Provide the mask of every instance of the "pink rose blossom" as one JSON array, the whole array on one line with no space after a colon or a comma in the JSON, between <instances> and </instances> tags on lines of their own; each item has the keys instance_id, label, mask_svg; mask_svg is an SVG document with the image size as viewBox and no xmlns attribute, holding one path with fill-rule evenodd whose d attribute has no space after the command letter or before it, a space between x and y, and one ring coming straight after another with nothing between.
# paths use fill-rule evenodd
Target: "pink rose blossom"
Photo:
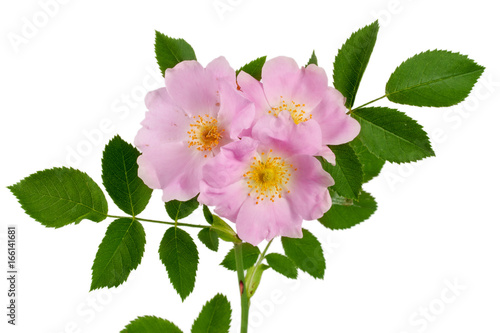
<instances>
[{"instance_id":1,"label":"pink rose blossom","mask_svg":"<svg viewBox=\"0 0 500 333\"><path fill-rule=\"evenodd\" d=\"M262 71L262 83L244 72L240 72L237 79L243 93L255 103L255 113L256 119L254 123L265 117L276 116L285 111L289 112L294 123L304 128L301 132L312 133L319 130L321 137L320 143L316 148L315 155L324 155L330 162L334 162L334 155L326 145L338 145L351 141L359 134L360 126L358 122L346 114L345 99L338 91L328 85L328 79L324 70L313 64L301 69L293 59L286 57L278 57L265 62Z\"/></svg>"},{"instance_id":2,"label":"pink rose blossom","mask_svg":"<svg viewBox=\"0 0 500 333\"><path fill-rule=\"evenodd\" d=\"M238 139L241 131L250 127L254 118L254 105L237 90L235 72L224 58L220 57L210 62L205 69L197 61L183 61L165 72L165 87L151 92L146 97L146 105L149 110L135 139L135 145L142 151L142 155L138 158L139 176L152 189L163 189L163 201L178 200L184 201L194 197L199 191L202 166L219 152L221 146Z\"/></svg>"},{"instance_id":3,"label":"pink rose blossom","mask_svg":"<svg viewBox=\"0 0 500 333\"><path fill-rule=\"evenodd\" d=\"M277 236L282 236L298 238L302 237L302 221L318 219L330 208L332 202L327 188L334 184L332 177L322 169L320 162L308 152L318 143L314 135L302 137L297 136L300 130L295 126L289 113L284 112L266 123L257 123L252 130L252 137L244 137L239 141L232 142L221 148L220 153L204 165L199 202L215 207L215 213L236 223L237 234L241 239L254 245L258 244L264 239L269 240Z\"/></svg>"}]
</instances>

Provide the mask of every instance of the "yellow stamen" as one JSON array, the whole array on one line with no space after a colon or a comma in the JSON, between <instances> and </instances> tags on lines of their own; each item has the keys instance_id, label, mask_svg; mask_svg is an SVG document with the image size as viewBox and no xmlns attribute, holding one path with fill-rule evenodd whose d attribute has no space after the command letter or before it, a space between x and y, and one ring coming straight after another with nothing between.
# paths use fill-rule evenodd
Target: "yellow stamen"
<instances>
[{"instance_id":1,"label":"yellow stamen","mask_svg":"<svg viewBox=\"0 0 500 333\"><path fill-rule=\"evenodd\" d=\"M280 101L277 107L272 107L267 113L272 114L278 118L279 113L283 111L289 111L294 122L297 124L307 121L312 118L312 114L309 113L304 110L305 104L296 103L292 100L291 102L284 101L283 96L280 96Z\"/></svg>"},{"instance_id":2,"label":"yellow stamen","mask_svg":"<svg viewBox=\"0 0 500 333\"><path fill-rule=\"evenodd\" d=\"M188 146L193 147L199 151L206 152L211 151L219 145L219 142L223 135L224 129L219 129L217 119L214 118L207 114L203 115L200 115L193 117L193 121L190 125L190 130L187 132L189 136ZM208 157L208 155L204 153L204 158Z\"/></svg>"},{"instance_id":3,"label":"yellow stamen","mask_svg":"<svg viewBox=\"0 0 500 333\"><path fill-rule=\"evenodd\" d=\"M247 185L249 189L249 197L252 193L257 205L260 199L260 201L268 200L272 202L281 197L283 192L290 193L287 187L288 184L292 175L297 169L293 170L290 164L286 163L282 157L271 155L272 150L270 150L268 154L262 153L258 158L254 157L254 160L247 171L243 176L247 182Z\"/></svg>"}]
</instances>

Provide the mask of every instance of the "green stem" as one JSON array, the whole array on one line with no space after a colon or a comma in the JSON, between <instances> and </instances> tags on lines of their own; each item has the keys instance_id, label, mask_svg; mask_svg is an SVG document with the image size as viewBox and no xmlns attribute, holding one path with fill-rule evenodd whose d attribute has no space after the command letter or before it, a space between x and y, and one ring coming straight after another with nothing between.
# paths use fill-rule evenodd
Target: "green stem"
<instances>
[{"instance_id":1,"label":"green stem","mask_svg":"<svg viewBox=\"0 0 500 333\"><path fill-rule=\"evenodd\" d=\"M135 217L125 216L123 216L107 215L107 217L114 218L132 218L139 221L158 223L176 226L192 227L197 228L206 228L210 226L208 226L200 225L174 222L170 222L154 220L147 219Z\"/></svg>"},{"instance_id":2,"label":"green stem","mask_svg":"<svg viewBox=\"0 0 500 333\"><path fill-rule=\"evenodd\" d=\"M242 243L234 243L234 249L236 265L238 277L239 290L240 294L241 302L241 329L240 333L247 333L248 327L248 322L250 302L246 288L245 283L244 268L243 264Z\"/></svg>"},{"instance_id":3,"label":"green stem","mask_svg":"<svg viewBox=\"0 0 500 333\"><path fill-rule=\"evenodd\" d=\"M270 240L262 253L261 253L257 262L254 267L258 267L262 262L274 238ZM250 278L248 281L249 282L248 285L250 286L253 284L253 280L255 275L256 269L254 269Z\"/></svg>"},{"instance_id":4,"label":"green stem","mask_svg":"<svg viewBox=\"0 0 500 333\"><path fill-rule=\"evenodd\" d=\"M371 101L364 104L349 111L348 114L349 114L355 111L356 110L366 106L375 102L386 97L387 97L387 93L386 95L382 96Z\"/></svg>"}]
</instances>

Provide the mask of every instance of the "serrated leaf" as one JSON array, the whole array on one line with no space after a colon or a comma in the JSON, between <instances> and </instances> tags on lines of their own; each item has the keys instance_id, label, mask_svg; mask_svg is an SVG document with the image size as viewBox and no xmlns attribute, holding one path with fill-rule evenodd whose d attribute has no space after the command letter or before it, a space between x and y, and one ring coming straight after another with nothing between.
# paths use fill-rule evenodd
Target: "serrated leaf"
<instances>
[{"instance_id":1,"label":"serrated leaf","mask_svg":"<svg viewBox=\"0 0 500 333\"><path fill-rule=\"evenodd\" d=\"M213 224L214 221L213 216L209 209L206 205L203 205L203 212L205 219L209 224Z\"/></svg>"},{"instance_id":2,"label":"serrated leaf","mask_svg":"<svg viewBox=\"0 0 500 333\"><path fill-rule=\"evenodd\" d=\"M242 243L243 269L247 269L256 263L260 252L259 248L248 243ZM222 266L232 271L236 271L236 262L235 257L234 248L230 250L221 263Z\"/></svg>"},{"instance_id":3,"label":"serrated leaf","mask_svg":"<svg viewBox=\"0 0 500 333\"><path fill-rule=\"evenodd\" d=\"M240 71L243 71L255 78L256 80L260 81L262 77L262 68L266 61L267 56L263 56L256 59L246 64L236 71L236 75L238 75Z\"/></svg>"},{"instance_id":4,"label":"serrated leaf","mask_svg":"<svg viewBox=\"0 0 500 333\"><path fill-rule=\"evenodd\" d=\"M326 266L322 248L320 243L312 233L305 229L303 229L303 238L295 238L281 237L282 243L286 256L292 260L298 268L315 278L323 279Z\"/></svg>"},{"instance_id":5,"label":"serrated leaf","mask_svg":"<svg viewBox=\"0 0 500 333\"><path fill-rule=\"evenodd\" d=\"M105 236L102 241L97 252L92 268L92 279L91 290L107 287L117 287L126 281L131 271L137 268L141 261L143 256L146 241L145 234L143 227L138 221L127 218L121 218L112 222L108 227Z\"/></svg>"},{"instance_id":6,"label":"serrated leaf","mask_svg":"<svg viewBox=\"0 0 500 333\"><path fill-rule=\"evenodd\" d=\"M86 219L98 222L103 220L107 217L108 207L104 194L97 184L85 173L75 169L62 167L58 168L48 169L37 172L25 178L16 184L9 186L10 191L15 195L26 213L46 227L58 228L73 223L78 224L81 220Z\"/></svg>"},{"instance_id":7,"label":"serrated leaf","mask_svg":"<svg viewBox=\"0 0 500 333\"><path fill-rule=\"evenodd\" d=\"M484 71L484 67L477 64L466 56L448 51L440 50L429 51L415 55L404 62L392 73L386 85L386 95L389 100L397 103L418 106L442 107L455 105L464 100L469 94L474 85Z\"/></svg>"},{"instance_id":8,"label":"serrated leaf","mask_svg":"<svg viewBox=\"0 0 500 333\"><path fill-rule=\"evenodd\" d=\"M213 230L211 228L207 227L208 228L204 228L198 233L198 237L201 242L209 249L216 252L218 251L219 241L219 239L217 233Z\"/></svg>"},{"instance_id":9,"label":"serrated leaf","mask_svg":"<svg viewBox=\"0 0 500 333\"><path fill-rule=\"evenodd\" d=\"M245 277L245 282L247 294L250 299L253 295L254 295L260 284L263 272L269 268L269 266L262 264L257 265L259 266L253 266L249 268Z\"/></svg>"},{"instance_id":10,"label":"serrated leaf","mask_svg":"<svg viewBox=\"0 0 500 333\"><path fill-rule=\"evenodd\" d=\"M392 162L400 163L416 161L428 157L435 155L426 132L425 132L420 124L400 111L384 107L370 107L355 110L351 115L361 124L361 129L359 137L362 142L373 154L382 159Z\"/></svg>"},{"instance_id":11,"label":"serrated leaf","mask_svg":"<svg viewBox=\"0 0 500 333\"><path fill-rule=\"evenodd\" d=\"M199 257L196 245L190 235L183 230L176 227L170 227L165 233L160 245L159 252L161 260L165 266L170 280L174 288L183 300L192 292L194 288Z\"/></svg>"},{"instance_id":12,"label":"serrated leaf","mask_svg":"<svg viewBox=\"0 0 500 333\"><path fill-rule=\"evenodd\" d=\"M340 197L337 193L332 193L332 206L318 221L328 228L333 230L340 229L348 229L368 219L377 209L377 204L374 198L369 193L362 191L357 201Z\"/></svg>"},{"instance_id":13,"label":"serrated leaf","mask_svg":"<svg viewBox=\"0 0 500 333\"><path fill-rule=\"evenodd\" d=\"M200 206L197 200L197 196L187 201L183 201L173 200L165 203L165 207L168 214L170 218L172 218L175 222L190 215Z\"/></svg>"},{"instance_id":14,"label":"serrated leaf","mask_svg":"<svg viewBox=\"0 0 500 333\"><path fill-rule=\"evenodd\" d=\"M369 181L378 175L382 169L385 163L385 160L379 158L370 152L367 147L363 144L361 140L357 137L352 141L349 144L354 150L362 167L363 175L363 184Z\"/></svg>"},{"instance_id":15,"label":"serrated leaf","mask_svg":"<svg viewBox=\"0 0 500 333\"><path fill-rule=\"evenodd\" d=\"M276 253L269 253L266 257L267 262L272 269L278 273L284 276L295 280L298 276L297 266L287 257L283 255Z\"/></svg>"},{"instance_id":16,"label":"serrated leaf","mask_svg":"<svg viewBox=\"0 0 500 333\"><path fill-rule=\"evenodd\" d=\"M361 189L363 178L363 173L361 164L359 161L357 156L352 148L347 144L342 144L344 145L330 146L330 148L335 155L336 164L332 165L323 158L320 159L323 169L331 175L335 182L332 188L341 195L352 199L357 198Z\"/></svg>"},{"instance_id":17,"label":"serrated leaf","mask_svg":"<svg viewBox=\"0 0 500 333\"><path fill-rule=\"evenodd\" d=\"M191 331L191 333L228 333L230 328L232 310L229 302L225 296L218 293L214 298L206 303L203 307L198 317L193 324Z\"/></svg>"},{"instance_id":18,"label":"serrated leaf","mask_svg":"<svg viewBox=\"0 0 500 333\"><path fill-rule=\"evenodd\" d=\"M164 319L153 316L144 316L137 318L128 324L120 333L183 333L176 325L169 321Z\"/></svg>"},{"instance_id":19,"label":"serrated leaf","mask_svg":"<svg viewBox=\"0 0 500 333\"><path fill-rule=\"evenodd\" d=\"M186 60L196 60L196 56L194 51L192 47L183 39L175 39L167 36L157 31L156 30L155 41L155 48L156 58L161 71L164 77L166 69L172 68L179 63Z\"/></svg>"},{"instance_id":20,"label":"serrated leaf","mask_svg":"<svg viewBox=\"0 0 500 333\"><path fill-rule=\"evenodd\" d=\"M311 64L318 65L317 56L316 58L315 51L313 50L312 54L306 66Z\"/></svg>"},{"instance_id":21,"label":"serrated leaf","mask_svg":"<svg viewBox=\"0 0 500 333\"><path fill-rule=\"evenodd\" d=\"M361 80L366 68L375 45L379 28L378 20L353 33L341 48L338 53L335 59L334 66L333 79L335 88L341 92L346 99L345 105L348 109L352 109Z\"/></svg>"},{"instance_id":22,"label":"serrated leaf","mask_svg":"<svg viewBox=\"0 0 500 333\"><path fill-rule=\"evenodd\" d=\"M117 134L108 144L104 149L102 161L102 178L104 187L114 202L121 210L130 215L135 216L144 210L148 203L153 190L146 186L142 180L138 176L138 168L137 159L141 153L136 148L123 140Z\"/></svg>"}]
</instances>

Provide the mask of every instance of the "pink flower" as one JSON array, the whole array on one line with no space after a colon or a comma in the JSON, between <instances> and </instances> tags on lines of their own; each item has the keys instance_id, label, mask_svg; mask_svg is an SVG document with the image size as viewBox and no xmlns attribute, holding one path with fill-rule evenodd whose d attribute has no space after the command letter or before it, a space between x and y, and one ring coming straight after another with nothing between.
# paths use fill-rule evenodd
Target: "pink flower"
<instances>
[{"instance_id":1,"label":"pink flower","mask_svg":"<svg viewBox=\"0 0 500 333\"><path fill-rule=\"evenodd\" d=\"M335 183L330 175L323 170L319 161L308 153L316 143L314 138L296 137L299 130L293 123L289 113L281 113L268 124L258 123L252 130L252 137L244 137L221 148L221 152L204 166L199 202L215 207L215 213L236 223L237 234L241 239L254 245L258 244L264 239L269 240L277 236L293 237L298 238L302 237L302 221L318 219L331 207L331 198L327 188Z\"/></svg>"},{"instance_id":2,"label":"pink flower","mask_svg":"<svg viewBox=\"0 0 500 333\"><path fill-rule=\"evenodd\" d=\"M314 155L324 155L329 161L334 162L334 155L326 145L338 145L351 141L359 134L360 126L358 122L346 114L345 99L338 91L328 85L328 79L324 70L313 64L301 69L293 59L286 57L278 57L265 62L262 71L262 83L256 80L245 72L240 72L237 79L238 83L246 97L255 103L256 121L264 117L277 116L283 112L289 112L294 123L298 126L304 127L303 132L312 133L319 130L321 134L321 140Z\"/></svg>"},{"instance_id":3,"label":"pink flower","mask_svg":"<svg viewBox=\"0 0 500 333\"><path fill-rule=\"evenodd\" d=\"M210 62L205 69L197 61L183 61L165 72L165 87L151 92L146 97L146 105L149 110L135 139L135 145L142 151L142 155L138 158L139 176L152 189L163 189L163 201L178 200L187 200L199 193L202 166L219 152L221 146L238 139L241 131L250 127L254 118L254 105L237 90L235 72L224 58L220 57Z\"/></svg>"}]
</instances>

